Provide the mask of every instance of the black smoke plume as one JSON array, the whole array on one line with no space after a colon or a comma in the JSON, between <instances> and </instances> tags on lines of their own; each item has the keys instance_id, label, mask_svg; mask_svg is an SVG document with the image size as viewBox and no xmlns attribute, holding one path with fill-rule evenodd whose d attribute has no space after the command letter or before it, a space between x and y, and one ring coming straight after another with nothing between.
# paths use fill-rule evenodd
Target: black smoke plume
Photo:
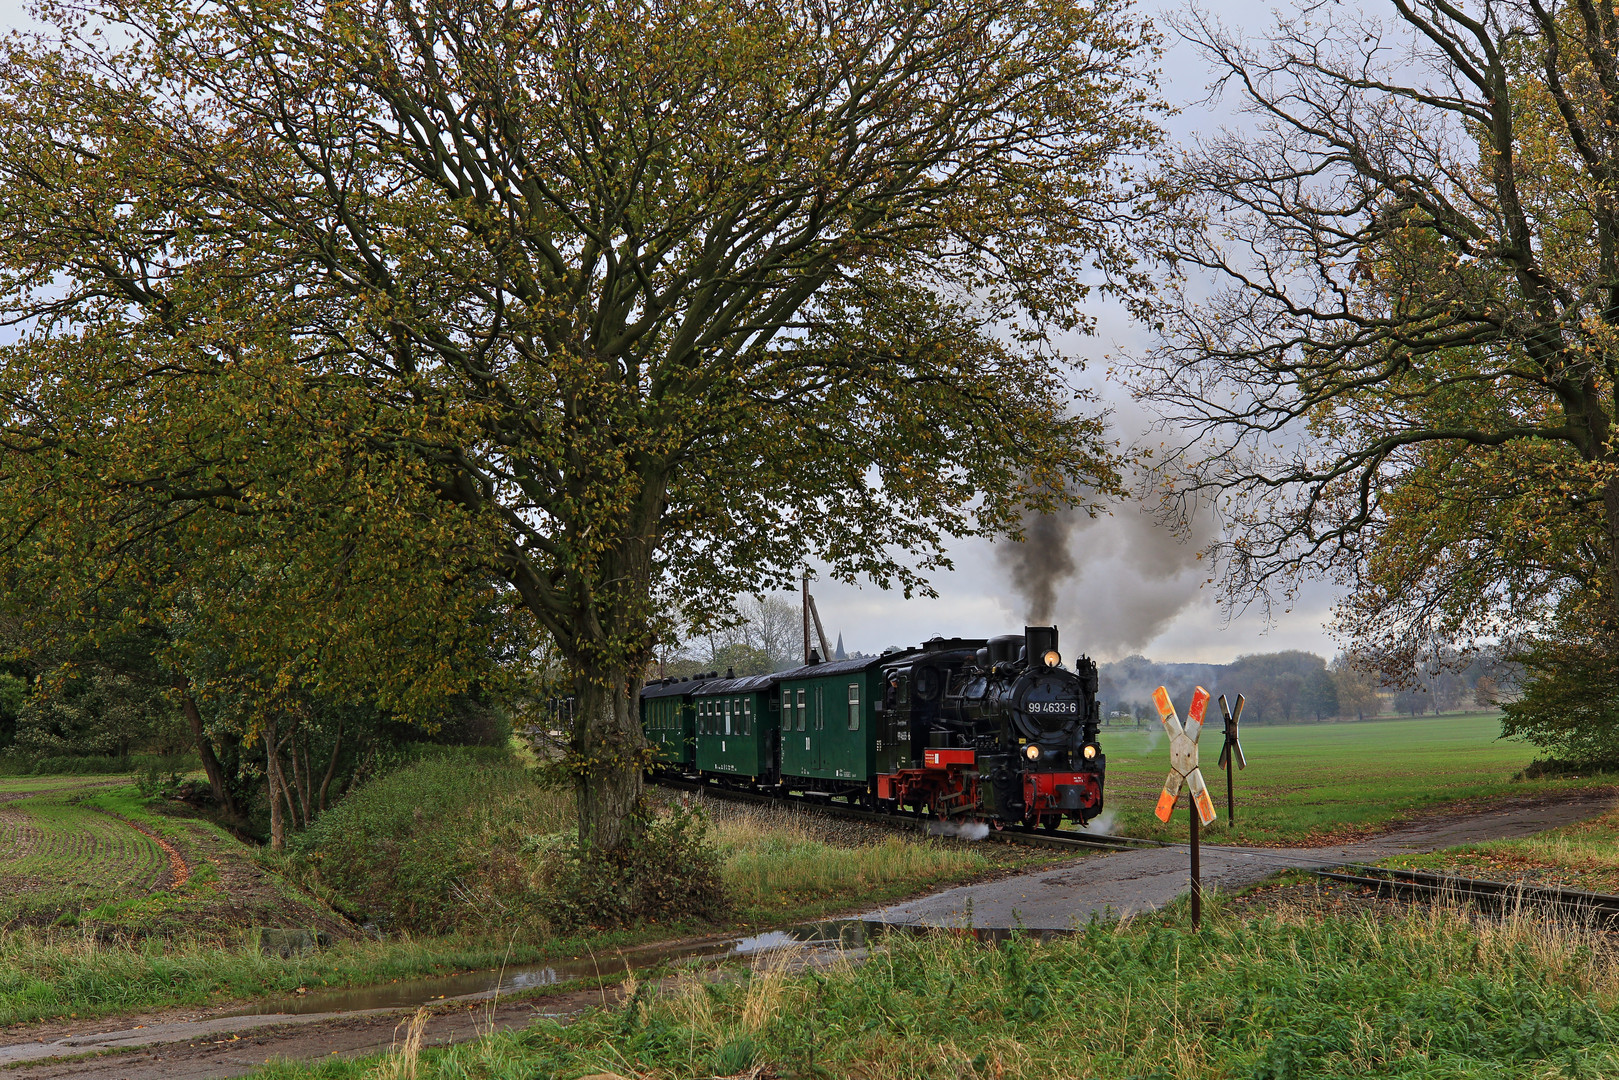
<instances>
[{"instance_id":1,"label":"black smoke plume","mask_svg":"<svg viewBox=\"0 0 1619 1080\"><path fill-rule=\"evenodd\" d=\"M1012 584L1025 601L1025 620L1032 625L1052 624L1056 613L1058 589L1061 583L1074 576L1078 568L1072 549L1073 534L1080 525L1089 521L1089 516L1077 508L1068 508L1052 514L1027 514L1023 522L1025 540L1007 544L997 549L999 558L1008 569Z\"/></svg>"}]
</instances>

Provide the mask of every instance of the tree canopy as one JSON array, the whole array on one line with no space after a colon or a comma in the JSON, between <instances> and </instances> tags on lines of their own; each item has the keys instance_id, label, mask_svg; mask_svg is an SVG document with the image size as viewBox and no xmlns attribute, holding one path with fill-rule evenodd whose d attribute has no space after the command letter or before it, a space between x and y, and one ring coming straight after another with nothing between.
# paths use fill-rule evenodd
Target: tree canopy
<instances>
[{"instance_id":1,"label":"tree canopy","mask_svg":"<svg viewBox=\"0 0 1619 1080\"><path fill-rule=\"evenodd\" d=\"M1120 4L1030 0L545 0L542 4L139 0L39 9L52 33L13 41L0 72L0 311L21 336L3 352L5 549L74 564L85 588L120 573L192 597L269 657L294 657L334 688L382 678L401 709L465 683L457 626L496 594L542 627L573 674L580 702L573 739L584 838L605 849L619 845L641 789L636 697L664 610L688 615L791 575L813 551L836 573L915 591L945 558L942 536L1017 530L1021 512L1118 490L1117 464L1098 417L1066 380L1049 332L1088 326L1083 304L1096 287L1134 297L1131 232L1151 192L1130 164L1155 143L1151 34Z\"/></svg>"},{"instance_id":2,"label":"tree canopy","mask_svg":"<svg viewBox=\"0 0 1619 1080\"><path fill-rule=\"evenodd\" d=\"M1225 517L1227 585L1241 597L1308 574L1337 575L1351 590L1340 612L1344 630L1397 667L1469 642L1568 627L1610 636L1619 624L1619 451L1613 429L1619 356L1619 111L1619 33L1611 3L1489 0L1464 9L1445 0L1395 0L1387 14L1309 10L1283 22L1266 43L1248 44L1196 11L1178 27L1216 63L1223 86L1240 96L1252 127L1202 140L1174 168L1187 199L1172 245L1190 280L1217 282L1211 295L1181 288L1166 308L1160 345L1147 357L1137 383L1187 435L1160 464L1182 495L1210 499Z\"/></svg>"}]
</instances>

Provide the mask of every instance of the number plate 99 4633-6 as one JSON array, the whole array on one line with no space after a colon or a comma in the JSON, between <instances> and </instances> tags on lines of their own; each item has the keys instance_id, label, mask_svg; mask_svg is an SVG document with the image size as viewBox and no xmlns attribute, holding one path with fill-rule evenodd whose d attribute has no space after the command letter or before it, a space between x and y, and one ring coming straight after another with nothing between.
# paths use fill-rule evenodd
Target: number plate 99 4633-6
<instances>
[{"instance_id":1,"label":"number plate 99 4633-6","mask_svg":"<svg viewBox=\"0 0 1619 1080\"><path fill-rule=\"evenodd\" d=\"M1071 701L1033 701L1024 703L1023 708L1028 714L1045 715L1065 715L1077 713L1077 702Z\"/></svg>"}]
</instances>

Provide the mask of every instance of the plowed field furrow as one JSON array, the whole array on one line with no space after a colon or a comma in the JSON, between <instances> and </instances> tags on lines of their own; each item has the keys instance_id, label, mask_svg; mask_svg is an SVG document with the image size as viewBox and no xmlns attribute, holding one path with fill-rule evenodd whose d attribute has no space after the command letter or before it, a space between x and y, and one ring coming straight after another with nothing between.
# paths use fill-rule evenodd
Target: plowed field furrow
<instances>
[{"instance_id":1,"label":"plowed field furrow","mask_svg":"<svg viewBox=\"0 0 1619 1080\"><path fill-rule=\"evenodd\" d=\"M0 895L17 887L23 880L85 897L86 902L94 902L109 895L126 896L154 891L166 885L179 887L191 873L179 849L156 834L129 821L77 802L85 790L57 788L13 793L0 810Z\"/></svg>"}]
</instances>

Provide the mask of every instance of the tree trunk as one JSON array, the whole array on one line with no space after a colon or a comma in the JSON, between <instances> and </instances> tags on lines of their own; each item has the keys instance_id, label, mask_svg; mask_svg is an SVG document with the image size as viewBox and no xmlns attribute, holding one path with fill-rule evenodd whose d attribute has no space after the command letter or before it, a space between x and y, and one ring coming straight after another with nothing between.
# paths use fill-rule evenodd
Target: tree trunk
<instances>
[{"instance_id":1,"label":"tree trunk","mask_svg":"<svg viewBox=\"0 0 1619 1080\"><path fill-rule=\"evenodd\" d=\"M1613 476L1603 484L1604 516L1607 534L1608 550L1608 585L1607 626L1603 628L1611 635L1619 631L1619 476ZM1619 463L1610 462L1608 467L1613 470Z\"/></svg>"},{"instance_id":2,"label":"tree trunk","mask_svg":"<svg viewBox=\"0 0 1619 1080\"><path fill-rule=\"evenodd\" d=\"M613 674L608 685L582 684L576 692L577 707L573 730L573 750L581 764L576 786L579 814L579 835L582 847L598 851L611 851L623 845L639 826L638 810L644 793L645 742L639 719L640 676L624 672Z\"/></svg>"},{"instance_id":3,"label":"tree trunk","mask_svg":"<svg viewBox=\"0 0 1619 1080\"><path fill-rule=\"evenodd\" d=\"M327 808L327 796L330 785L334 777L339 757L339 752L342 745L343 723L339 720L329 763L319 788L318 799L318 812L324 812Z\"/></svg>"},{"instance_id":4,"label":"tree trunk","mask_svg":"<svg viewBox=\"0 0 1619 1080\"><path fill-rule=\"evenodd\" d=\"M288 782L285 770L277 754L275 765L276 774L281 794L286 804L286 814L295 830L305 827L308 822L300 820L297 803Z\"/></svg>"},{"instance_id":5,"label":"tree trunk","mask_svg":"<svg viewBox=\"0 0 1619 1080\"><path fill-rule=\"evenodd\" d=\"M195 745L210 785L211 793L216 802L228 816L240 820L241 813L224 781L223 769L205 731L200 712L190 691L189 680L185 675L177 673L171 677L171 685L179 693L182 711L189 724Z\"/></svg>"},{"instance_id":6,"label":"tree trunk","mask_svg":"<svg viewBox=\"0 0 1619 1080\"><path fill-rule=\"evenodd\" d=\"M300 747L295 739L289 746L289 756L292 766L292 790L297 796L302 827L307 828L310 820L307 778L307 761L300 763Z\"/></svg>"},{"instance_id":7,"label":"tree trunk","mask_svg":"<svg viewBox=\"0 0 1619 1080\"><path fill-rule=\"evenodd\" d=\"M278 748L273 721L267 721L264 736L266 752L266 779L269 799L270 815L271 850L279 852L285 850L285 827L281 807L281 797L278 782Z\"/></svg>"}]
</instances>

